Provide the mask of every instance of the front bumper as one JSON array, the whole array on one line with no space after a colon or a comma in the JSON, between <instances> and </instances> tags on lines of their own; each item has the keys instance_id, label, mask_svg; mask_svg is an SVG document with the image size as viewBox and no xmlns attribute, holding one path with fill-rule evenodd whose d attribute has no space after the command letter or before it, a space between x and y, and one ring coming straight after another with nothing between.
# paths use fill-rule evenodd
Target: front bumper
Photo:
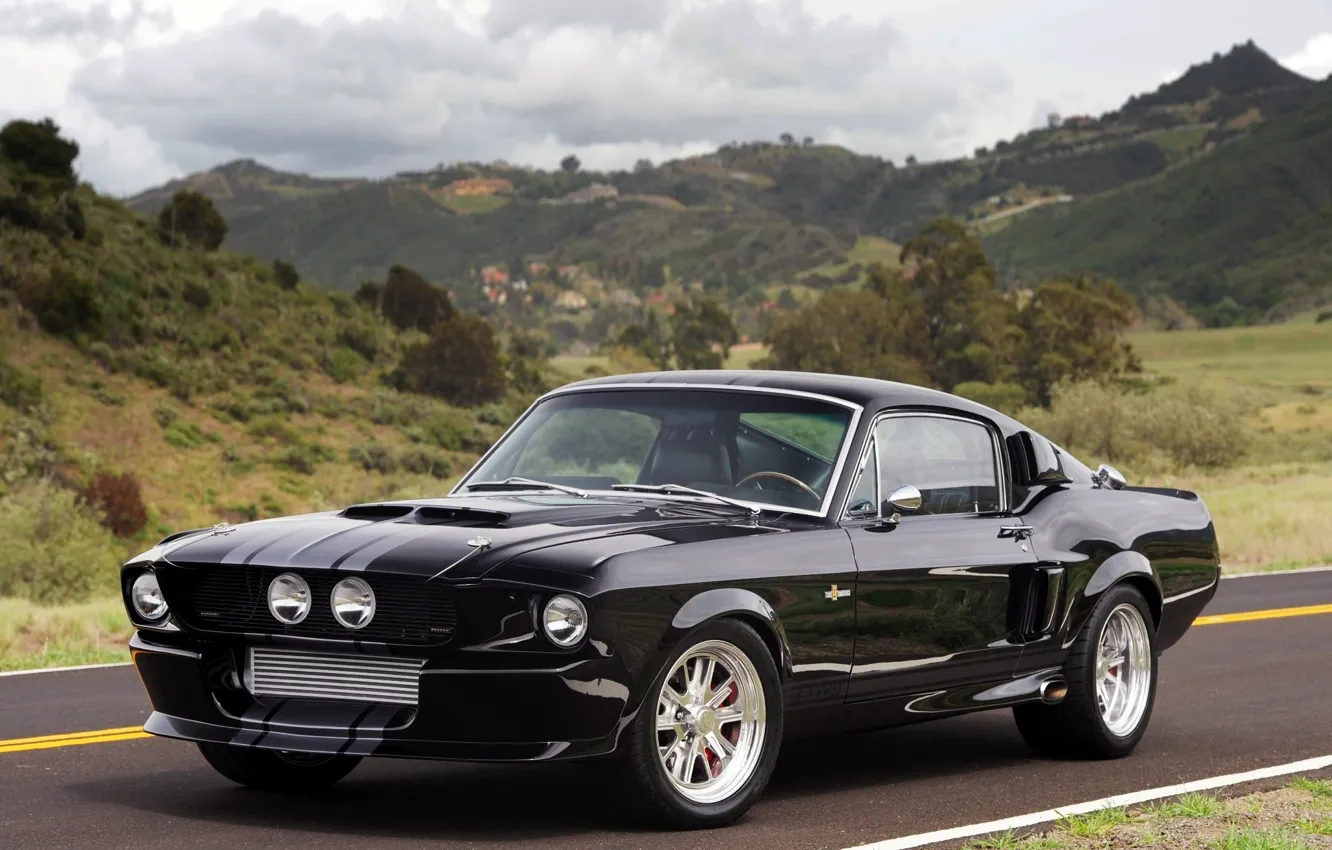
<instances>
[{"instance_id":1,"label":"front bumper","mask_svg":"<svg viewBox=\"0 0 1332 850\"><path fill-rule=\"evenodd\" d=\"M242 688L235 644L165 639L140 631L130 641L131 655L155 710L145 725L146 732L166 737L290 751L473 761L537 761L595 756L611 752L630 697L623 668L613 658L542 657L547 666L520 669L464 667L446 655L428 660L421 673L418 704L413 707L364 703L254 697Z\"/></svg>"}]
</instances>

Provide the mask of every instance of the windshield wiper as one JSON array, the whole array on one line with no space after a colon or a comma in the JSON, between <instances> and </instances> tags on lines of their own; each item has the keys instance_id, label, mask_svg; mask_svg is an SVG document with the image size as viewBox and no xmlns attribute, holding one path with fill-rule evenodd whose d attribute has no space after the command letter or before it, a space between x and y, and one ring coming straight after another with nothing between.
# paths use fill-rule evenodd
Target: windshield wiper
<instances>
[{"instance_id":1,"label":"windshield wiper","mask_svg":"<svg viewBox=\"0 0 1332 850\"><path fill-rule=\"evenodd\" d=\"M638 484L617 484L610 487L616 491L655 493L698 496L711 499L723 504L741 509L754 519L760 515L760 509L739 501L708 491L677 484L650 485Z\"/></svg>"},{"instance_id":2,"label":"windshield wiper","mask_svg":"<svg viewBox=\"0 0 1332 850\"><path fill-rule=\"evenodd\" d=\"M497 481L484 481L466 485L468 490L491 489L545 489L552 490L582 498L588 498L588 492L578 488L516 476L512 476L503 480Z\"/></svg>"}]
</instances>

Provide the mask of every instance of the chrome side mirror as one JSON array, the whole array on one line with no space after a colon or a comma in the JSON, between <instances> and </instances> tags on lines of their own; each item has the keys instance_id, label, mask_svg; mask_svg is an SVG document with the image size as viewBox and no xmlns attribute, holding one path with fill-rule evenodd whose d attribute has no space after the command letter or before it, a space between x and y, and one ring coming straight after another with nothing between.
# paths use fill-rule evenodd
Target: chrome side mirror
<instances>
[{"instance_id":1,"label":"chrome side mirror","mask_svg":"<svg viewBox=\"0 0 1332 850\"><path fill-rule=\"evenodd\" d=\"M1093 476L1093 480L1098 488L1106 488L1116 490L1121 490L1127 486L1126 477L1115 468L1106 464L1101 464Z\"/></svg>"},{"instance_id":2,"label":"chrome side mirror","mask_svg":"<svg viewBox=\"0 0 1332 850\"><path fill-rule=\"evenodd\" d=\"M902 514L909 514L918 511L924 502L921 492L915 487L910 485L904 485L892 491L885 503L885 514L889 508L893 513L883 518L886 523L895 525L899 522Z\"/></svg>"}]
</instances>

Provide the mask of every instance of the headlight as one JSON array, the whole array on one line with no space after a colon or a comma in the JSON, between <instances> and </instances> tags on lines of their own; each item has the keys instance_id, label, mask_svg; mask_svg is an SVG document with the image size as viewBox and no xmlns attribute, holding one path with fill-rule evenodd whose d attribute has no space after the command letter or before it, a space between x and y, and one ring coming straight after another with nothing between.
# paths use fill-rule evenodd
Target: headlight
<instances>
[{"instance_id":1,"label":"headlight","mask_svg":"<svg viewBox=\"0 0 1332 850\"><path fill-rule=\"evenodd\" d=\"M546 634L552 642L561 647L570 647L578 643L586 634L588 627L588 615L584 604L575 597L567 595L559 595L552 598L545 606L542 618L542 624Z\"/></svg>"},{"instance_id":2,"label":"headlight","mask_svg":"<svg viewBox=\"0 0 1332 850\"><path fill-rule=\"evenodd\" d=\"M139 617L148 622L153 622L163 619L168 613L168 606L154 573L150 570L141 573L137 576L132 584L130 592L132 607Z\"/></svg>"},{"instance_id":3,"label":"headlight","mask_svg":"<svg viewBox=\"0 0 1332 850\"><path fill-rule=\"evenodd\" d=\"M268 595L268 607L273 616L282 623L292 626L301 622L308 616L311 606L311 594L308 584L298 575L287 573L278 576L270 584Z\"/></svg>"},{"instance_id":4,"label":"headlight","mask_svg":"<svg viewBox=\"0 0 1332 850\"><path fill-rule=\"evenodd\" d=\"M351 629L361 629L370 623L375 613L375 598L373 590L365 581L355 578L342 580L334 588L330 599L334 616L340 624Z\"/></svg>"}]
</instances>

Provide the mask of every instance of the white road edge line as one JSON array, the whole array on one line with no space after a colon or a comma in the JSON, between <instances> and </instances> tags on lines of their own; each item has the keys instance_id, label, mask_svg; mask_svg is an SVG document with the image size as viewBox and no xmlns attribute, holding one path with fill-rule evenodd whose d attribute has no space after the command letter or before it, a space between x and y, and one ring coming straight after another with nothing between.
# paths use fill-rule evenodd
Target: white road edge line
<instances>
[{"instance_id":1,"label":"white road edge line","mask_svg":"<svg viewBox=\"0 0 1332 850\"><path fill-rule=\"evenodd\" d=\"M1259 571L1243 573L1227 574L1223 572L1221 577L1223 579L1257 578L1255 577L1290 575L1302 573L1319 573L1332 571L1332 565L1318 566L1267 571Z\"/></svg>"},{"instance_id":2,"label":"white road edge line","mask_svg":"<svg viewBox=\"0 0 1332 850\"><path fill-rule=\"evenodd\" d=\"M1083 814L1110 807L1130 806L1170 797L1299 773L1318 771L1332 767L1332 755L1328 755L1246 772L1193 781L1171 786L1129 793L995 821L891 839L844 849L849 850L911 850L935 844L1025 828L1055 821L1070 815Z\"/></svg>"},{"instance_id":3,"label":"white road edge line","mask_svg":"<svg viewBox=\"0 0 1332 850\"><path fill-rule=\"evenodd\" d=\"M0 677L7 677L46 673L55 673L102 669L131 666L132 662L117 662L50 668L40 668L0 672Z\"/></svg>"}]
</instances>

